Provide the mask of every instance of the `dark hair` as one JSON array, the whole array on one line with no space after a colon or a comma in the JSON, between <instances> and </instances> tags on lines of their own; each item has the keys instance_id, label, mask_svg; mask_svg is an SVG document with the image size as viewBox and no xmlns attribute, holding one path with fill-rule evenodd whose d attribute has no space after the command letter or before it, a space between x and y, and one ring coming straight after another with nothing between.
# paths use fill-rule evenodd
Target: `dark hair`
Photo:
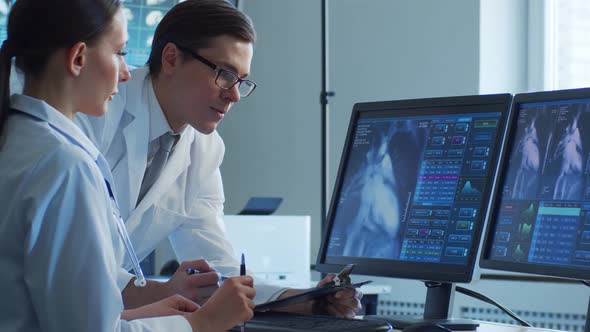
<instances>
[{"instance_id":1,"label":"dark hair","mask_svg":"<svg viewBox=\"0 0 590 332\"><path fill-rule=\"evenodd\" d=\"M252 21L245 15L228 2L224 0L187 0L176 5L166 14L156 29L153 40L150 56L147 62L150 70L150 74L154 76L160 72L162 52L166 44L172 42L193 49L206 48L212 39L225 34L246 42L255 43L256 35Z\"/></svg>"},{"instance_id":2,"label":"dark hair","mask_svg":"<svg viewBox=\"0 0 590 332\"><path fill-rule=\"evenodd\" d=\"M51 55L60 48L70 47L79 42L85 42L90 46L94 45L109 27L113 17L120 7L120 0L17 0L12 7L8 16L7 31L7 39L3 42L0 52L0 138L9 112L9 92L11 61L14 56L16 65L26 76L37 77L43 73Z\"/></svg>"}]
</instances>

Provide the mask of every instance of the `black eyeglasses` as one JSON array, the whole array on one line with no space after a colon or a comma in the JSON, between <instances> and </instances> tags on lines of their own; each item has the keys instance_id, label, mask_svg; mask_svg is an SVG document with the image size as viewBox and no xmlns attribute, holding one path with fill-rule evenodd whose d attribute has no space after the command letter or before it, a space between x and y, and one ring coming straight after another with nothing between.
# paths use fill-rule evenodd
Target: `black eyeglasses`
<instances>
[{"instance_id":1,"label":"black eyeglasses","mask_svg":"<svg viewBox=\"0 0 590 332\"><path fill-rule=\"evenodd\" d=\"M179 45L175 45L182 51L191 55L195 59L206 65L216 72L217 75L215 81L216 85L223 89L228 90L232 88L237 84L240 97L244 98L249 96L254 91L256 87L256 83L250 80L240 78L235 72L221 68L217 65L196 53L190 49Z\"/></svg>"}]
</instances>

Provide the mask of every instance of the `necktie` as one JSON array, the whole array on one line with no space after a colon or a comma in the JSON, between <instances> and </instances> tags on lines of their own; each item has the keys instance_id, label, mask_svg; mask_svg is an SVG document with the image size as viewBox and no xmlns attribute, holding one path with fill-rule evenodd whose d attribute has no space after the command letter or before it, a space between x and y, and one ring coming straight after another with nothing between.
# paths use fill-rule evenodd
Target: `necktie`
<instances>
[{"instance_id":1,"label":"necktie","mask_svg":"<svg viewBox=\"0 0 590 332\"><path fill-rule=\"evenodd\" d=\"M172 150L180 135L173 135L168 132L158 138L160 146L154 156L150 165L146 168L143 179L138 198L137 205L143 198L156 181L167 161Z\"/></svg>"}]
</instances>

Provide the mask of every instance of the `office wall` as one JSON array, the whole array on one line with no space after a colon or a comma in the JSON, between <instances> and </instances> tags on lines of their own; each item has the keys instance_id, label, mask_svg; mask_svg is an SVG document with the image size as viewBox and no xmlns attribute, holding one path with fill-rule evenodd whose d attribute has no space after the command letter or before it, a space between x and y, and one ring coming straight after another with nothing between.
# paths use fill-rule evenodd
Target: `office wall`
<instances>
[{"instance_id":1,"label":"office wall","mask_svg":"<svg viewBox=\"0 0 590 332\"><path fill-rule=\"evenodd\" d=\"M319 96L321 88L320 0L242 0L243 10L254 20L259 36L251 71L259 86L253 95L239 103L223 121L219 130L226 144L226 156L222 169L226 194L226 213L238 212L251 195L274 195L286 198L279 214L306 214L312 216L312 257L316 256L320 242L320 111ZM335 178L352 106L354 102L479 93L479 2L471 0L436 1L430 0L395 1L387 0L331 0L329 4L329 88L337 93L330 104L329 125L329 164L330 192Z\"/></svg>"},{"instance_id":2,"label":"office wall","mask_svg":"<svg viewBox=\"0 0 590 332\"><path fill-rule=\"evenodd\" d=\"M320 110L319 101L320 85L320 0L241 0L240 6L254 21L258 34L251 71L251 78L259 84L253 95L237 104L218 127L226 145L226 154L222 169L226 199L226 213L233 214L240 211L250 196L281 196L284 201L278 213L285 215L312 215L312 231L315 235L311 253L317 252L319 237L320 183Z\"/></svg>"}]
</instances>

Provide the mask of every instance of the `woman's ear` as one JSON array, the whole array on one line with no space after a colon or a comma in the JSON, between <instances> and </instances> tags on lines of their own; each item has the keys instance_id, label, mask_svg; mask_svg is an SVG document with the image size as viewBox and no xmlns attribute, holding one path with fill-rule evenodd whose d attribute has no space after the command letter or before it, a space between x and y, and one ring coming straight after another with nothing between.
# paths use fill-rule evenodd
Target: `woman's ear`
<instances>
[{"instance_id":1,"label":"woman's ear","mask_svg":"<svg viewBox=\"0 0 590 332\"><path fill-rule=\"evenodd\" d=\"M83 42L78 42L66 50L66 66L68 73L75 77L79 76L82 70L86 63L86 60L88 49L87 45Z\"/></svg>"}]
</instances>

